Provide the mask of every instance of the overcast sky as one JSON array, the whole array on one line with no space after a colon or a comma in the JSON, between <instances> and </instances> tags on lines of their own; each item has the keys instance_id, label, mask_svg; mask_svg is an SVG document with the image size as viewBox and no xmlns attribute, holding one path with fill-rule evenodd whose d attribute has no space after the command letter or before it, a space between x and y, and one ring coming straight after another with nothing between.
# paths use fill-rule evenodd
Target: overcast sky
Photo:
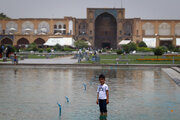
<instances>
[{"instance_id":1,"label":"overcast sky","mask_svg":"<svg viewBox=\"0 0 180 120\"><path fill-rule=\"evenodd\" d=\"M121 6L121 0L0 0L0 13L2 12L12 18L62 18L65 16L70 16L78 18L86 18L86 8L120 8ZM123 0L123 6L126 10L126 18L137 18L139 17L143 19L180 19L180 0Z\"/></svg>"}]
</instances>

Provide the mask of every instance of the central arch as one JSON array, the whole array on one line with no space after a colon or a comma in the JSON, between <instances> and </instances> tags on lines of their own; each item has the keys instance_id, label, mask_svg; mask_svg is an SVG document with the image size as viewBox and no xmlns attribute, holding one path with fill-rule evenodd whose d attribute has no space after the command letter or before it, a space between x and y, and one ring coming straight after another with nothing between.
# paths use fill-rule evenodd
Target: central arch
<instances>
[{"instance_id":1,"label":"central arch","mask_svg":"<svg viewBox=\"0 0 180 120\"><path fill-rule=\"evenodd\" d=\"M95 21L95 48L117 48L117 23L115 17L110 14L105 12L105 13L102 14L97 17Z\"/></svg>"}]
</instances>

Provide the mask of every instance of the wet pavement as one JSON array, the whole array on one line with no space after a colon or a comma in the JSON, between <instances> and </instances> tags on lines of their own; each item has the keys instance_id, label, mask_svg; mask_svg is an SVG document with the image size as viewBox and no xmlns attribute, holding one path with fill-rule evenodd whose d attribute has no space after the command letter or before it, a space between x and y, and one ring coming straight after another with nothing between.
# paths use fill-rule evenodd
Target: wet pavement
<instances>
[{"instance_id":1,"label":"wet pavement","mask_svg":"<svg viewBox=\"0 0 180 120\"><path fill-rule=\"evenodd\" d=\"M171 68L163 68L162 70L168 74L172 79L172 81L173 79L175 83L180 86L180 71L179 67L173 67Z\"/></svg>"},{"instance_id":2,"label":"wet pavement","mask_svg":"<svg viewBox=\"0 0 180 120\"><path fill-rule=\"evenodd\" d=\"M65 68L61 67L57 68L10 68L0 67L0 119L5 120L99 120L99 108L96 104L97 86L99 84L98 75L101 73L105 74L107 83L109 87L110 99L110 103L108 106L108 115L107 120L179 120L180 116L180 87L159 67L119 67L115 66L92 68L87 67L85 68ZM62 115L60 118L57 103L58 101L62 106ZM85 91L83 84L87 84L87 88ZM69 99L69 103L66 102L66 95Z\"/></svg>"},{"instance_id":3,"label":"wet pavement","mask_svg":"<svg viewBox=\"0 0 180 120\"><path fill-rule=\"evenodd\" d=\"M73 59L72 60L73 56L69 56L67 57L61 57L49 59L28 59L20 60L19 59L18 64L74 64L78 62L77 59ZM0 62L0 63L7 64L12 64L12 61L7 61L9 62Z\"/></svg>"}]
</instances>

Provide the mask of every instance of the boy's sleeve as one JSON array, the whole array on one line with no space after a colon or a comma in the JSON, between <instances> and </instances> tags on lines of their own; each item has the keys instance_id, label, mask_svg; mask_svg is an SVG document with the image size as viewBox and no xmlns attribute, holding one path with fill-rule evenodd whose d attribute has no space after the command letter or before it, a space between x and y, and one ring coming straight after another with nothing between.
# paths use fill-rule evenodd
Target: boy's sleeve
<instances>
[{"instance_id":1,"label":"boy's sleeve","mask_svg":"<svg viewBox=\"0 0 180 120\"><path fill-rule=\"evenodd\" d=\"M99 87L98 85L97 92L99 92Z\"/></svg>"},{"instance_id":2,"label":"boy's sleeve","mask_svg":"<svg viewBox=\"0 0 180 120\"><path fill-rule=\"evenodd\" d=\"M105 89L108 90L109 90L108 85L107 85Z\"/></svg>"}]
</instances>

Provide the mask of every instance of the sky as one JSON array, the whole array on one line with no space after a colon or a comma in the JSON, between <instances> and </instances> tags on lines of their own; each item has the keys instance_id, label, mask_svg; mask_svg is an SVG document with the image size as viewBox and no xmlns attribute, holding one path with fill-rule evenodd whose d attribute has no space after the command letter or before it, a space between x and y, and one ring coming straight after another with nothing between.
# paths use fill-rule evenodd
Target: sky
<instances>
[{"instance_id":1,"label":"sky","mask_svg":"<svg viewBox=\"0 0 180 120\"><path fill-rule=\"evenodd\" d=\"M121 5L121 0L0 0L0 13L2 12L4 13L11 18L64 18L64 16L70 16L78 18L86 18L86 8L121 8L121 7L125 8L126 12L126 18L131 18L152 19L180 19L180 0L122 0L122 4Z\"/></svg>"}]
</instances>

